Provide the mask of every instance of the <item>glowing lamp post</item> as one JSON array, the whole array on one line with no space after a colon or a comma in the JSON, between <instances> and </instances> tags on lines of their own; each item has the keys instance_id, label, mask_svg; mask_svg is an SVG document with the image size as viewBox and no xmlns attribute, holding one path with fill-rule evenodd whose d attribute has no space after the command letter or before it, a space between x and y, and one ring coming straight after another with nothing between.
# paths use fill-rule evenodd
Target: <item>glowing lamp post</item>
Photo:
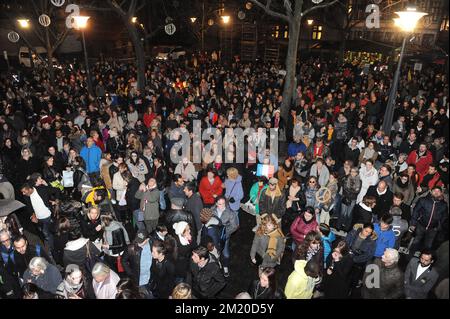
<instances>
[{"instance_id":1,"label":"glowing lamp post","mask_svg":"<svg viewBox=\"0 0 450 319\"><path fill-rule=\"evenodd\" d=\"M92 85L89 66L87 51L87 47L86 47L84 31L87 27L87 23L90 17L88 16L75 16L74 19L75 23L74 25L76 29L81 30L83 47L84 52L85 64L85 68L87 77L88 87L88 91L90 95L93 95Z\"/></svg>"},{"instance_id":2,"label":"glowing lamp post","mask_svg":"<svg viewBox=\"0 0 450 319\"><path fill-rule=\"evenodd\" d=\"M394 19L395 25L400 28L400 30L404 32L404 36L400 55L396 71L394 77L389 97L387 104L386 111L384 116L382 129L386 135L390 134L392 127L394 112L400 74L401 70L401 66L404 55L406 44L407 39L409 34L413 32L419 20L428 13L416 11L416 8L407 8L406 11L395 12L399 17Z\"/></svg>"}]
</instances>

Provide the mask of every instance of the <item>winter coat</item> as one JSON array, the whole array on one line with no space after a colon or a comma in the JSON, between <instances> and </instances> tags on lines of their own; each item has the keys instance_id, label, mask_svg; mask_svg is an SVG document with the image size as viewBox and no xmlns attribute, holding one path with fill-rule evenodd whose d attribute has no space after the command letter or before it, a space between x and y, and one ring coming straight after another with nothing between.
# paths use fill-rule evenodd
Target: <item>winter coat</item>
<instances>
[{"instance_id":1,"label":"winter coat","mask_svg":"<svg viewBox=\"0 0 450 319\"><path fill-rule=\"evenodd\" d=\"M374 231L371 236L366 238L362 243L358 250L354 250L352 247L362 230L363 226L362 224L356 224L352 230L348 234L345 239L346 242L349 246L353 259L354 263L361 264L365 264L373 258L375 251L376 245L377 235Z\"/></svg>"},{"instance_id":2,"label":"winter coat","mask_svg":"<svg viewBox=\"0 0 450 319\"><path fill-rule=\"evenodd\" d=\"M267 254L267 250L269 245L270 236L266 234L261 235L255 234L252 245L251 249L250 254L251 259L255 259L257 253L262 259L261 267L275 267L282 256L284 252L285 246L285 240L280 231L280 235L277 239L276 250L274 258Z\"/></svg>"},{"instance_id":3,"label":"winter coat","mask_svg":"<svg viewBox=\"0 0 450 319\"><path fill-rule=\"evenodd\" d=\"M400 185L400 177L398 176L394 178L393 187L393 193L401 193L404 197L403 202L408 205L412 205L411 204L415 196L415 191L413 183L410 181L405 185Z\"/></svg>"},{"instance_id":4,"label":"winter coat","mask_svg":"<svg viewBox=\"0 0 450 319\"><path fill-rule=\"evenodd\" d=\"M222 182L220 178L221 177L215 176L214 180L212 184L209 181L207 176L205 176L201 179L199 187L199 192L205 205L212 205L215 203L215 199L213 195L219 196L223 194Z\"/></svg>"},{"instance_id":5,"label":"winter coat","mask_svg":"<svg viewBox=\"0 0 450 319\"><path fill-rule=\"evenodd\" d=\"M25 254L21 254L14 250L13 252L14 266L14 273L18 275L22 279L27 269L32 258L37 257L41 257L45 259L50 264L50 259L43 246L39 245L34 246L30 244L28 244Z\"/></svg>"},{"instance_id":6,"label":"winter coat","mask_svg":"<svg viewBox=\"0 0 450 319\"><path fill-rule=\"evenodd\" d=\"M109 225L104 228L104 243L107 243L109 246L109 248L105 250L105 253L111 256L114 256L123 252L127 246L130 242L127 231L126 230L121 223L116 221L112 221Z\"/></svg>"},{"instance_id":7,"label":"winter coat","mask_svg":"<svg viewBox=\"0 0 450 319\"><path fill-rule=\"evenodd\" d=\"M353 258L349 255L345 255L341 260L337 262L333 262L333 270L330 276L325 270L322 285L326 300L327 299L346 299L348 298L351 282L351 275L353 263Z\"/></svg>"},{"instance_id":8,"label":"winter coat","mask_svg":"<svg viewBox=\"0 0 450 319\"><path fill-rule=\"evenodd\" d=\"M290 157L294 157L299 153L301 152L306 155L307 149L306 145L301 142L299 143L298 143L293 142L288 145L288 156Z\"/></svg>"},{"instance_id":9,"label":"winter coat","mask_svg":"<svg viewBox=\"0 0 450 319\"><path fill-rule=\"evenodd\" d=\"M293 176L294 172L294 169L292 165L290 170L286 170L284 166L285 165L281 165L277 173L278 183L278 185L281 191L284 191L289 181Z\"/></svg>"},{"instance_id":10,"label":"winter coat","mask_svg":"<svg viewBox=\"0 0 450 319\"><path fill-rule=\"evenodd\" d=\"M312 298L315 285L315 279L311 277L307 276L304 270L307 263L306 260L296 260L294 267L294 271L290 275L287 282L284 293L285 293L287 299L310 299Z\"/></svg>"},{"instance_id":11,"label":"winter coat","mask_svg":"<svg viewBox=\"0 0 450 319\"><path fill-rule=\"evenodd\" d=\"M373 214L375 214L379 220L384 214L388 213L392 205L393 201L393 194L389 188L387 188L384 194L378 194L376 185L372 186L370 186L366 194L366 196L371 196L375 197L376 201L376 205L373 209Z\"/></svg>"},{"instance_id":12,"label":"winter coat","mask_svg":"<svg viewBox=\"0 0 450 319\"><path fill-rule=\"evenodd\" d=\"M357 197L361 189L362 185L362 184L361 180L359 176L353 177L349 175L344 178L342 190L343 192L342 194L344 198L346 198L350 200L356 200Z\"/></svg>"},{"instance_id":13,"label":"winter coat","mask_svg":"<svg viewBox=\"0 0 450 319\"><path fill-rule=\"evenodd\" d=\"M417 226L419 224L426 228L441 230L448 222L448 205L443 199L439 200L435 200L430 193L428 196L419 200L413 210L411 222L411 226Z\"/></svg>"},{"instance_id":14,"label":"winter coat","mask_svg":"<svg viewBox=\"0 0 450 319\"><path fill-rule=\"evenodd\" d=\"M366 194L369 187L377 184L378 180L378 173L376 169L374 168L369 172L367 170L365 165L362 165L359 175L362 183L361 189L358 195L357 199L357 203L361 202L363 198Z\"/></svg>"},{"instance_id":15,"label":"winter coat","mask_svg":"<svg viewBox=\"0 0 450 319\"><path fill-rule=\"evenodd\" d=\"M403 273L399 268L397 264L387 267L384 264L380 259L375 259L374 263L367 266L366 271L363 278L363 285L361 291L363 299L398 299L402 297L404 293L404 277ZM377 267L379 270L379 287L377 288L371 286L367 287L366 283L372 284L371 276L373 276L373 267Z\"/></svg>"},{"instance_id":16,"label":"winter coat","mask_svg":"<svg viewBox=\"0 0 450 319\"><path fill-rule=\"evenodd\" d=\"M271 289L267 288L262 288L260 285L260 281L259 279L257 280L253 280L248 289L248 292L252 298L253 299L259 300L274 299L286 299L282 290L278 289L274 292Z\"/></svg>"},{"instance_id":17,"label":"winter coat","mask_svg":"<svg viewBox=\"0 0 450 319\"><path fill-rule=\"evenodd\" d=\"M242 176L238 175L237 179L236 180L232 180L227 178L224 183L225 187L225 198L227 198L229 203L230 209L237 212L240 208L241 200L242 200L244 196L242 184Z\"/></svg>"},{"instance_id":18,"label":"winter coat","mask_svg":"<svg viewBox=\"0 0 450 319\"><path fill-rule=\"evenodd\" d=\"M199 298L204 299L214 298L226 285L226 281L221 268L218 261L214 256L210 254L208 261L205 266L201 268L195 263L191 262L190 272L188 274L187 283L191 285L194 295Z\"/></svg>"},{"instance_id":19,"label":"winter coat","mask_svg":"<svg viewBox=\"0 0 450 319\"><path fill-rule=\"evenodd\" d=\"M309 207L308 206L315 208L320 208L320 203L317 201L316 196L318 189L314 188L310 188L309 186L306 186L306 188L304 192L306 201L305 207Z\"/></svg>"},{"instance_id":20,"label":"winter coat","mask_svg":"<svg viewBox=\"0 0 450 319\"><path fill-rule=\"evenodd\" d=\"M345 145L344 156L344 160L350 160L352 161L354 166L357 167L358 167L359 161L359 159L360 151L358 147L354 148L356 149L351 149L348 145L346 147Z\"/></svg>"},{"instance_id":21,"label":"winter coat","mask_svg":"<svg viewBox=\"0 0 450 319\"><path fill-rule=\"evenodd\" d=\"M133 212L139 209L140 205L140 200L135 197L135 196L139 189L140 185L140 184L139 180L133 177L128 184L126 188L126 191L125 198L128 208Z\"/></svg>"},{"instance_id":22,"label":"winter coat","mask_svg":"<svg viewBox=\"0 0 450 319\"><path fill-rule=\"evenodd\" d=\"M251 201L255 206L255 213L258 214L260 213L260 209L259 204L261 198L262 192L269 186L265 185L264 185L260 192L259 189L259 184L257 181L252 187L250 190L250 196L249 196ZM259 195L258 193L259 190Z\"/></svg>"},{"instance_id":23,"label":"winter coat","mask_svg":"<svg viewBox=\"0 0 450 319\"><path fill-rule=\"evenodd\" d=\"M103 229L99 230L98 232L95 228L100 225L101 227L101 222L100 218L96 219L97 220L92 220L85 216L80 221L81 230L83 237L88 239L93 242L94 242L99 239L103 239Z\"/></svg>"},{"instance_id":24,"label":"winter coat","mask_svg":"<svg viewBox=\"0 0 450 319\"><path fill-rule=\"evenodd\" d=\"M217 207L213 206L212 209L214 216L220 219L226 230L226 235L228 239L238 228L238 218L236 213L227 208L222 212L221 216L219 216L219 212L217 211Z\"/></svg>"},{"instance_id":25,"label":"winter coat","mask_svg":"<svg viewBox=\"0 0 450 319\"><path fill-rule=\"evenodd\" d=\"M377 224L374 224L374 230L377 234L378 237L376 243L376 249L374 255L376 257L382 257L384 253L384 251L388 248L394 248L396 240L394 231L391 228L385 231L382 231L379 223L375 223Z\"/></svg>"},{"instance_id":26,"label":"winter coat","mask_svg":"<svg viewBox=\"0 0 450 319\"><path fill-rule=\"evenodd\" d=\"M404 276L404 281L405 295L407 299L427 299L429 291L434 287L438 280L439 276L438 272L434 269L432 265L416 279L417 275L418 267L420 263L419 259L415 257L411 259L406 268Z\"/></svg>"},{"instance_id":27,"label":"winter coat","mask_svg":"<svg viewBox=\"0 0 450 319\"><path fill-rule=\"evenodd\" d=\"M332 245L336 238L335 234L331 231L330 232L328 235L329 236L322 236L322 242L323 246L324 256L323 260L326 261L328 257L332 252Z\"/></svg>"},{"instance_id":28,"label":"winter coat","mask_svg":"<svg viewBox=\"0 0 450 319\"><path fill-rule=\"evenodd\" d=\"M182 210L168 210L164 215L164 222L167 227L169 233L173 235L175 238L175 235L174 230L172 226L176 223L183 221L188 223L191 231L192 236L194 239L197 232L197 227L196 222L192 214L192 213Z\"/></svg>"},{"instance_id":29,"label":"winter coat","mask_svg":"<svg viewBox=\"0 0 450 319\"><path fill-rule=\"evenodd\" d=\"M93 278L92 282L93 288L96 298L97 299L114 299L116 298L117 290L117 285L120 281L120 277L112 270L110 270L109 276L102 282L98 283Z\"/></svg>"},{"instance_id":30,"label":"winter coat","mask_svg":"<svg viewBox=\"0 0 450 319\"><path fill-rule=\"evenodd\" d=\"M304 240L307 234L311 231L315 231L317 228L318 224L315 217L313 217L313 220L308 223L305 222L303 218L303 214L302 214L295 219L290 228L290 232L297 245L300 245Z\"/></svg>"},{"instance_id":31,"label":"winter coat","mask_svg":"<svg viewBox=\"0 0 450 319\"><path fill-rule=\"evenodd\" d=\"M433 163L433 157L431 152L427 150L425 155L419 158L418 157L418 151L412 151L409 155L407 159L407 161L408 165L413 164L416 166L416 171L419 175L421 177L427 174L429 167L429 165Z\"/></svg>"},{"instance_id":32,"label":"winter coat","mask_svg":"<svg viewBox=\"0 0 450 319\"><path fill-rule=\"evenodd\" d=\"M272 197L267 195L269 188L265 188L267 189L263 190L260 198L259 205L259 209L261 214L267 213L272 214L276 214L277 218L281 218L284 216L286 209L286 198L284 194L280 190L280 194L279 196L275 196L273 200L272 201Z\"/></svg>"},{"instance_id":33,"label":"winter coat","mask_svg":"<svg viewBox=\"0 0 450 319\"><path fill-rule=\"evenodd\" d=\"M140 208L144 213L144 220L158 220L160 216L159 209L160 191L155 187L154 189L148 190L144 192L138 190L136 194L135 193L135 198L140 199Z\"/></svg>"},{"instance_id":34,"label":"winter coat","mask_svg":"<svg viewBox=\"0 0 450 319\"><path fill-rule=\"evenodd\" d=\"M177 244L177 258L175 264L175 276L177 277L186 278L187 274L190 269L190 263L192 255L192 251L198 246L195 240L196 237L192 236L192 242L184 246L181 242L179 236L174 236Z\"/></svg>"},{"instance_id":35,"label":"winter coat","mask_svg":"<svg viewBox=\"0 0 450 319\"><path fill-rule=\"evenodd\" d=\"M362 202L354 206L352 213L352 225L361 224L371 223L373 220L374 214L371 208L367 206Z\"/></svg>"},{"instance_id":36,"label":"winter coat","mask_svg":"<svg viewBox=\"0 0 450 319\"><path fill-rule=\"evenodd\" d=\"M134 177L138 179L141 183L145 182L145 177L147 173L148 175L148 171L147 167L142 159L139 159L137 163L133 164L129 158L126 162L126 163L129 169L133 176Z\"/></svg>"},{"instance_id":37,"label":"winter coat","mask_svg":"<svg viewBox=\"0 0 450 319\"><path fill-rule=\"evenodd\" d=\"M175 266L173 262L166 256L162 262L160 262L157 260L153 260L151 270L152 277L151 278L150 289L155 297L159 299L168 299L175 285Z\"/></svg>"},{"instance_id":38,"label":"winter coat","mask_svg":"<svg viewBox=\"0 0 450 319\"><path fill-rule=\"evenodd\" d=\"M180 174L185 181L192 181L196 179L197 177L197 172L193 164L189 162L185 169L183 162L179 162L181 163L178 163L175 169L174 174Z\"/></svg>"},{"instance_id":39,"label":"winter coat","mask_svg":"<svg viewBox=\"0 0 450 319\"><path fill-rule=\"evenodd\" d=\"M143 248L135 243L131 243L125 250L122 256L121 262L125 272L128 276L134 280L136 284L139 284L141 268L141 256ZM151 266L153 262L151 259L150 266L151 271ZM149 242L150 248L151 253L151 242Z\"/></svg>"},{"instance_id":40,"label":"winter coat","mask_svg":"<svg viewBox=\"0 0 450 319\"><path fill-rule=\"evenodd\" d=\"M64 250L63 260L63 264L65 267L70 264L74 264L79 265L80 269L85 270L85 263L87 255L87 246L89 246L89 252L92 257L97 256L101 253L96 246L86 238L79 238L79 239L68 242Z\"/></svg>"},{"instance_id":41,"label":"winter coat","mask_svg":"<svg viewBox=\"0 0 450 319\"><path fill-rule=\"evenodd\" d=\"M149 169L148 177L146 177L146 182L149 178L153 178L156 180L158 188L161 191L165 190L165 189L167 185L167 170L165 167L161 165L161 166L157 168L155 164L151 169Z\"/></svg>"},{"instance_id":42,"label":"winter coat","mask_svg":"<svg viewBox=\"0 0 450 319\"><path fill-rule=\"evenodd\" d=\"M169 199L171 200L174 198L180 198L185 199L186 197L183 190L184 188L184 186L178 187L176 185L173 181L167 191Z\"/></svg>"},{"instance_id":43,"label":"winter coat","mask_svg":"<svg viewBox=\"0 0 450 319\"><path fill-rule=\"evenodd\" d=\"M199 194L198 193L194 193L191 197L187 199L184 210L185 209L187 212L191 213L195 221L196 225L196 230L200 230L202 226L202 224L200 218L200 213L203 208L203 203Z\"/></svg>"},{"instance_id":44,"label":"winter coat","mask_svg":"<svg viewBox=\"0 0 450 319\"><path fill-rule=\"evenodd\" d=\"M125 194L127 189L127 185L120 172L118 172L114 174L112 182L112 186L115 191L116 191L116 199L118 203L122 197L126 195Z\"/></svg>"},{"instance_id":45,"label":"winter coat","mask_svg":"<svg viewBox=\"0 0 450 319\"><path fill-rule=\"evenodd\" d=\"M345 120L344 122L336 121L334 124L334 128L333 137L337 140L341 141L345 141L347 138L347 133L348 123L346 119Z\"/></svg>"},{"instance_id":46,"label":"winter coat","mask_svg":"<svg viewBox=\"0 0 450 319\"><path fill-rule=\"evenodd\" d=\"M101 172L100 171L100 162L102 154L102 152L100 148L95 145L93 145L90 147L85 146L81 149L80 156L82 157L86 164L86 170L88 174Z\"/></svg>"},{"instance_id":47,"label":"winter coat","mask_svg":"<svg viewBox=\"0 0 450 319\"><path fill-rule=\"evenodd\" d=\"M47 292L54 294L56 293L58 287L63 280L59 271L57 267L51 264L47 264L47 267L44 274L37 276L33 275L29 269L26 270L23 277L24 282L30 282L34 284L39 288Z\"/></svg>"}]
</instances>

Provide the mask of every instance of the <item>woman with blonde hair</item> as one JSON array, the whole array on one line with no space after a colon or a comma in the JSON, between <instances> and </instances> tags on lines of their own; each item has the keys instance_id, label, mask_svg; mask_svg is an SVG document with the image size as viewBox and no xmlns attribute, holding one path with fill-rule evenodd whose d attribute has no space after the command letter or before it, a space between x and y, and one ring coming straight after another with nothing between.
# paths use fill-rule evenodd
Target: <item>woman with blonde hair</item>
<instances>
[{"instance_id":1,"label":"woman with blonde hair","mask_svg":"<svg viewBox=\"0 0 450 319\"><path fill-rule=\"evenodd\" d=\"M274 214L263 214L261 217L261 223L256 232L251 249L250 254L252 263L256 264L257 262L256 258L262 260L260 267L274 267L280 263L285 247L285 237L279 225L280 220Z\"/></svg>"},{"instance_id":2,"label":"woman with blonde hair","mask_svg":"<svg viewBox=\"0 0 450 319\"><path fill-rule=\"evenodd\" d=\"M193 299L192 296L192 290L190 285L185 283L178 283L173 290L172 294L170 297L170 299Z\"/></svg>"},{"instance_id":3,"label":"woman with blonde hair","mask_svg":"<svg viewBox=\"0 0 450 319\"><path fill-rule=\"evenodd\" d=\"M228 201L230 209L237 214L239 210L241 202L244 196L243 188L242 183L242 177L239 173L237 169L233 167L231 167L226 170L227 177L222 185L225 190L225 197Z\"/></svg>"}]
</instances>

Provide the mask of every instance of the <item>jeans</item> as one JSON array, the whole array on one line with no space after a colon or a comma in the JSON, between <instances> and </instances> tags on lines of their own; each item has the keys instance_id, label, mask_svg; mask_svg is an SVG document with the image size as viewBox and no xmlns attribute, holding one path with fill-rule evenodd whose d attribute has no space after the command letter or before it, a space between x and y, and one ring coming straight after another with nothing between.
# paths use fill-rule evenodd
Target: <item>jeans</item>
<instances>
[{"instance_id":1,"label":"jeans","mask_svg":"<svg viewBox=\"0 0 450 319\"><path fill-rule=\"evenodd\" d=\"M341 209L337 225L337 227L341 228L346 231L348 231L351 226L352 218L352 212L354 207L356 203L356 200L352 200L350 204L347 206L346 204L342 203L341 205Z\"/></svg>"},{"instance_id":2,"label":"jeans","mask_svg":"<svg viewBox=\"0 0 450 319\"><path fill-rule=\"evenodd\" d=\"M423 225L419 224L417 224L415 232L415 237L412 246L410 250L413 254L416 251L422 249L420 248L427 249L431 249L435 238L437 234L437 229L429 229L427 230ZM423 247L420 247L422 243L423 241Z\"/></svg>"},{"instance_id":3,"label":"jeans","mask_svg":"<svg viewBox=\"0 0 450 319\"><path fill-rule=\"evenodd\" d=\"M160 190L160 209L162 210L166 210L167 207L165 197L166 192L165 189L161 189L163 190Z\"/></svg>"},{"instance_id":4,"label":"jeans","mask_svg":"<svg viewBox=\"0 0 450 319\"><path fill-rule=\"evenodd\" d=\"M222 253L222 261L223 267L229 267L230 261L230 238L228 237L225 241L224 247Z\"/></svg>"},{"instance_id":5,"label":"jeans","mask_svg":"<svg viewBox=\"0 0 450 319\"><path fill-rule=\"evenodd\" d=\"M39 229L42 233L44 237L44 241L50 252L53 251L54 245L54 239L53 235L51 231L51 226L52 222L51 217L49 217L45 219L39 219L38 222L38 227Z\"/></svg>"}]
</instances>

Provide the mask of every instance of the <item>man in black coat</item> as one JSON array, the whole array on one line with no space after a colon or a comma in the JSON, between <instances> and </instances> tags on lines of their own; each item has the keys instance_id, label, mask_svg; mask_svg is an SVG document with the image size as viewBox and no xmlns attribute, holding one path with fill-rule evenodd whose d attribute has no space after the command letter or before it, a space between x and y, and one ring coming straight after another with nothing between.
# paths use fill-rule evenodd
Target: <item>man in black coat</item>
<instances>
[{"instance_id":1,"label":"man in black coat","mask_svg":"<svg viewBox=\"0 0 450 319\"><path fill-rule=\"evenodd\" d=\"M359 148L357 147L358 141L356 138L352 138L350 147L349 145L347 145L345 146L344 155L344 161L348 160L352 161L354 167L358 167L359 158L360 152Z\"/></svg>"},{"instance_id":2,"label":"man in black coat","mask_svg":"<svg viewBox=\"0 0 450 319\"><path fill-rule=\"evenodd\" d=\"M121 261L126 274L135 281L135 283L139 286L139 290L147 297L149 296L150 289L149 285L151 276L151 268L152 264L151 245L150 238L145 230L141 230L137 232L134 242L129 245L125 250Z\"/></svg>"},{"instance_id":3,"label":"man in black coat","mask_svg":"<svg viewBox=\"0 0 450 319\"><path fill-rule=\"evenodd\" d=\"M30 262L32 258L36 257L40 257L44 258L47 262L52 263L48 255L43 248L39 245L34 246L28 243L27 239L22 235L20 235L14 239L14 256L15 270L20 278L22 278L25 272L28 268Z\"/></svg>"},{"instance_id":4,"label":"man in black coat","mask_svg":"<svg viewBox=\"0 0 450 319\"><path fill-rule=\"evenodd\" d=\"M422 242L425 249L431 249L436 236L440 231L444 231L446 226L448 232L448 206L444 199L442 189L439 187L434 187L431 192L431 194L426 197L419 200L413 210L410 229L415 232L415 238L411 248L412 253L419 249Z\"/></svg>"},{"instance_id":5,"label":"man in black coat","mask_svg":"<svg viewBox=\"0 0 450 319\"><path fill-rule=\"evenodd\" d=\"M186 184L184 188L184 192L187 198L184 209L192 214L195 221L195 230L201 230L202 224L200 218L200 213L203 208L203 202L198 192L194 192L196 188L194 183L190 182L190 183ZM200 242L200 232L198 232L196 240L199 245Z\"/></svg>"},{"instance_id":6,"label":"man in black coat","mask_svg":"<svg viewBox=\"0 0 450 319\"><path fill-rule=\"evenodd\" d=\"M399 149L399 153L409 154L414 150L418 149L419 145L418 145L416 133L412 132L413 133L410 133L407 139L401 143Z\"/></svg>"},{"instance_id":7,"label":"man in black coat","mask_svg":"<svg viewBox=\"0 0 450 319\"><path fill-rule=\"evenodd\" d=\"M183 198L173 198L171 201L171 210L167 211L165 215L164 214L165 218L164 222L167 227L168 232L173 236L176 236L173 227L174 224L183 221L188 222L191 232L193 238L196 238L197 234L197 226L194 217L191 213L184 210L183 209L185 201Z\"/></svg>"},{"instance_id":8,"label":"man in black coat","mask_svg":"<svg viewBox=\"0 0 450 319\"><path fill-rule=\"evenodd\" d=\"M215 257L208 252L207 248L200 246L193 251L192 257L191 270L188 272L187 281L191 286L194 294L197 298L208 299L216 297L219 292L226 286L226 281L219 263Z\"/></svg>"},{"instance_id":9,"label":"man in black coat","mask_svg":"<svg viewBox=\"0 0 450 319\"><path fill-rule=\"evenodd\" d=\"M375 186L370 186L367 192L366 196L372 196L376 198L376 205L373 209L373 214L379 219L387 212L388 212L393 202L393 194L387 185L386 181L381 181Z\"/></svg>"}]
</instances>

